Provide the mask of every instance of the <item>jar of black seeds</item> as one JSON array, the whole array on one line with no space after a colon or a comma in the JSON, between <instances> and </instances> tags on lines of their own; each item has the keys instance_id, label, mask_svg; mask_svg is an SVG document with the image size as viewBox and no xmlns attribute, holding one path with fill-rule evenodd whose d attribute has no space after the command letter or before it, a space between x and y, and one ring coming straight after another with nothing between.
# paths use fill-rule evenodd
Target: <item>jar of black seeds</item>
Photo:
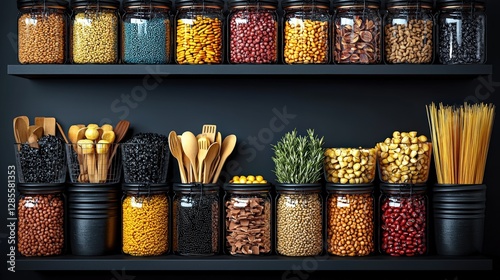
<instances>
[{"instance_id":1,"label":"jar of black seeds","mask_svg":"<svg viewBox=\"0 0 500 280\"><path fill-rule=\"evenodd\" d=\"M173 252L178 255L189 256L206 256L218 254L220 246L219 242L220 222L220 211L219 186L215 184L174 184L173 188L174 192L172 214Z\"/></svg>"},{"instance_id":2,"label":"jar of black seeds","mask_svg":"<svg viewBox=\"0 0 500 280\"><path fill-rule=\"evenodd\" d=\"M440 64L482 64L486 62L486 25L485 0L437 0L438 14L438 36L439 44L437 53Z\"/></svg>"}]
</instances>

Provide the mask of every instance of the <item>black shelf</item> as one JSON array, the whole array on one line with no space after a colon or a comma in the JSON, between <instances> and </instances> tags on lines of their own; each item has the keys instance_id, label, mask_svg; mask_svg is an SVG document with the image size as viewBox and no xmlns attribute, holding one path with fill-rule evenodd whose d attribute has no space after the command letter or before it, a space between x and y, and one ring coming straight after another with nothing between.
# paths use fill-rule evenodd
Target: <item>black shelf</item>
<instances>
[{"instance_id":1,"label":"black shelf","mask_svg":"<svg viewBox=\"0 0 500 280\"><path fill-rule=\"evenodd\" d=\"M278 64L270 65L231 65L227 64L215 65L137 65L115 64L103 65L39 64L37 65L8 65L7 71L9 75L30 78L75 77L131 77L136 76L143 77L147 75L170 76L188 76L198 75L207 76L228 75L232 76L243 75L267 75L278 76L282 75L319 76L333 76L357 75L380 76L468 76L492 75L492 65L332 65L282 65Z\"/></svg>"},{"instance_id":2,"label":"black shelf","mask_svg":"<svg viewBox=\"0 0 500 280\"><path fill-rule=\"evenodd\" d=\"M171 271L226 271L230 270L241 271L249 270L256 271L284 271L303 266L305 262L313 262L318 271L452 271L493 271L493 260L483 256L459 257L428 256L408 257L375 256L355 257L344 257L322 256L303 258L299 257L265 256L238 257L225 255L204 257L189 257L170 255L155 257L136 257L121 255L112 255L110 256L94 256L90 257L70 256L16 258L16 270L53 271L94 270L92 271L113 270Z\"/></svg>"}]
</instances>

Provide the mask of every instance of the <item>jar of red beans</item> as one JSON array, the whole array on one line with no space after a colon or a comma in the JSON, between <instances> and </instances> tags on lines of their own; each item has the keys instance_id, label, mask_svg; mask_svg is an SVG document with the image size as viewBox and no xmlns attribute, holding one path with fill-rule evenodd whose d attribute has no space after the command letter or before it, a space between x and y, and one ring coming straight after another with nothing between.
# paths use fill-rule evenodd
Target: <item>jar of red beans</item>
<instances>
[{"instance_id":1,"label":"jar of red beans","mask_svg":"<svg viewBox=\"0 0 500 280\"><path fill-rule=\"evenodd\" d=\"M381 44L382 22L381 16L379 11L381 2L380 0L333 0L333 7L335 10L333 21L333 35L334 39L333 52L333 59L336 64L377 64L381 62Z\"/></svg>"},{"instance_id":2,"label":"jar of red beans","mask_svg":"<svg viewBox=\"0 0 500 280\"><path fill-rule=\"evenodd\" d=\"M427 222L428 214L428 204L427 189L426 185L396 184L380 184L379 217L379 235L380 239L379 246L380 253L393 256L415 256L428 254L428 226Z\"/></svg>"},{"instance_id":3,"label":"jar of red beans","mask_svg":"<svg viewBox=\"0 0 500 280\"><path fill-rule=\"evenodd\" d=\"M18 202L18 232L17 236L18 240L17 246L20 254L27 257L38 256L36 257L61 255L65 252L66 222L65 208L66 202L66 198L64 194L65 184L18 184L19 197Z\"/></svg>"},{"instance_id":4,"label":"jar of red beans","mask_svg":"<svg viewBox=\"0 0 500 280\"><path fill-rule=\"evenodd\" d=\"M248 63L249 64L268 64L277 63L278 57L278 16L277 14L278 0L229 0L228 5L229 12L228 21L228 38L229 44L228 59L229 63L236 64Z\"/></svg>"}]
</instances>

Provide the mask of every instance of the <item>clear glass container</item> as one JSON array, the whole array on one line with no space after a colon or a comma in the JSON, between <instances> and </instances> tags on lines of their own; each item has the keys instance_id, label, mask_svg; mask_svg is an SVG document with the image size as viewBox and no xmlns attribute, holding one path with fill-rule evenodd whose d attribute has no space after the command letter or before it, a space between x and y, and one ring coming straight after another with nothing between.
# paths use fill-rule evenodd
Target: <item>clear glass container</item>
<instances>
[{"instance_id":1,"label":"clear glass container","mask_svg":"<svg viewBox=\"0 0 500 280\"><path fill-rule=\"evenodd\" d=\"M411 256L426 255L428 251L428 208L427 185L397 184L380 184L379 213L379 250L381 254L393 256Z\"/></svg>"},{"instance_id":2,"label":"clear glass container","mask_svg":"<svg viewBox=\"0 0 500 280\"><path fill-rule=\"evenodd\" d=\"M220 250L219 237L221 227L220 222L220 211L219 186L215 184L209 184L205 185L199 184L174 184L174 193L172 214L173 252L178 255L189 256L208 256L218 254Z\"/></svg>"},{"instance_id":3,"label":"clear glass container","mask_svg":"<svg viewBox=\"0 0 500 280\"><path fill-rule=\"evenodd\" d=\"M486 23L485 0L437 0L438 16L438 42L437 55L441 64L482 64L486 62Z\"/></svg>"},{"instance_id":4,"label":"clear glass container","mask_svg":"<svg viewBox=\"0 0 500 280\"><path fill-rule=\"evenodd\" d=\"M113 64L118 62L119 58L119 33L120 19L119 10L120 2L116 0L76 0L72 2L72 12L70 34L70 59L73 64Z\"/></svg>"},{"instance_id":5,"label":"clear glass container","mask_svg":"<svg viewBox=\"0 0 500 280\"><path fill-rule=\"evenodd\" d=\"M271 184L226 184L224 187L225 192L224 199L224 243L225 253L232 255L268 255L272 253L271 233L272 229L271 222L272 213L271 188Z\"/></svg>"},{"instance_id":6,"label":"clear glass container","mask_svg":"<svg viewBox=\"0 0 500 280\"><path fill-rule=\"evenodd\" d=\"M276 232L276 251L279 255L288 256L313 256L320 255L323 251L323 201L321 193L322 189L321 184L278 184L276 187L275 222Z\"/></svg>"},{"instance_id":7,"label":"clear glass container","mask_svg":"<svg viewBox=\"0 0 500 280\"><path fill-rule=\"evenodd\" d=\"M224 15L223 11L224 3L222 0L179 0L176 2L175 31L175 60L177 64L219 64L223 63L223 43Z\"/></svg>"},{"instance_id":8,"label":"clear glass container","mask_svg":"<svg viewBox=\"0 0 500 280\"><path fill-rule=\"evenodd\" d=\"M380 0L333 0L333 7L335 11L333 19L333 61L338 64L377 64L381 62L381 43L382 21L380 13Z\"/></svg>"},{"instance_id":9,"label":"clear glass container","mask_svg":"<svg viewBox=\"0 0 500 280\"><path fill-rule=\"evenodd\" d=\"M327 214L327 225L326 234L327 252L332 255L343 256L366 256L372 254L375 250L375 211L374 194L374 184L361 184L353 186L347 186L343 184L326 184L327 198L327 203L326 208Z\"/></svg>"},{"instance_id":10,"label":"clear glass container","mask_svg":"<svg viewBox=\"0 0 500 280\"><path fill-rule=\"evenodd\" d=\"M17 0L18 12L18 61L22 64L61 64L66 62L67 42L68 8L68 2L63 0L48 1L38 0Z\"/></svg>"},{"instance_id":11,"label":"clear glass container","mask_svg":"<svg viewBox=\"0 0 500 280\"><path fill-rule=\"evenodd\" d=\"M122 17L121 50L121 62L128 64L166 64L170 62L171 54L171 12L172 2L169 0L123 0L123 7L124 13Z\"/></svg>"},{"instance_id":12,"label":"clear glass container","mask_svg":"<svg viewBox=\"0 0 500 280\"><path fill-rule=\"evenodd\" d=\"M122 253L134 256L157 256L167 253L169 249L169 194L168 196L169 189L167 185L160 185L122 184L123 193L122 202Z\"/></svg>"},{"instance_id":13,"label":"clear glass container","mask_svg":"<svg viewBox=\"0 0 500 280\"><path fill-rule=\"evenodd\" d=\"M232 64L268 64L277 63L278 59L278 16L277 12L278 4L278 0L228 0L228 7L229 12L228 19L228 61Z\"/></svg>"},{"instance_id":14,"label":"clear glass container","mask_svg":"<svg viewBox=\"0 0 500 280\"><path fill-rule=\"evenodd\" d=\"M61 255L66 251L66 219L65 209L66 205L65 188L64 184L20 184L18 186L19 195L18 200L17 248L20 254L27 257L40 257Z\"/></svg>"},{"instance_id":15,"label":"clear glass container","mask_svg":"<svg viewBox=\"0 0 500 280\"><path fill-rule=\"evenodd\" d=\"M434 53L433 49L434 47L434 25L433 0L389 0L387 3L387 12L384 18L384 36L385 62L389 64L429 64L433 62Z\"/></svg>"},{"instance_id":16,"label":"clear glass container","mask_svg":"<svg viewBox=\"0 0 500 280\"><path fill-rule=\"evenodd\" d=\"M287 64L325 64L329 62L330 44L330 23L331 19L330 10L330 0L282 0L282 7L284 12L283 33L283 61Z\"/></svg>"},{"instance_id":17,"label":"clear glass container","mask_svg":"<svg viewBox=\"0 0 500 280\"><path fill-rule=\"evenodd\" d=\"M329 148L325 149L324 158L324 170L325 180L330 183L339 184L367 184L372 183L375 177L377 162L377 148L346 148L342 147L340 148Z\"/></svg>"}]
</instances>

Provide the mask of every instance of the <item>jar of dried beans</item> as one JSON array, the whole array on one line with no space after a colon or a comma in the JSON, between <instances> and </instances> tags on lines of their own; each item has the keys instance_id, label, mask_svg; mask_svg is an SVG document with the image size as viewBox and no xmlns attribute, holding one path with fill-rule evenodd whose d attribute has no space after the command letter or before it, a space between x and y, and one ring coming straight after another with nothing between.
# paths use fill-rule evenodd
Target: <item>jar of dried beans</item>
<instances>
[{"instance_id":1,"label":"jar of dried beans","mask_svg":"<svg viewBox=\"0 0 500 280\"><path fill-rule=\"evenodd\" d=\"M330 6L330 0L283 0L282 5L284 11L283 36L283 61L287 64L325 64L329 62L330 30L330 22L331 18L329 10Z\"/></svg>"},{"instance_id":2,"label":"jar of dried beans","mask_svg":"<svg viewBox=\"0 0 500 280\"><path fill-rule=\"evenodd\" d=\"M17 0L18 12L18 59L20 64L60 64L65 63L66 59L67 41L67 26L68 16L67 12L68 6L68 2L63 0L57 0L53 1L47 0Z\"/></svg>"},{"instance_id":3,"label":"jar of dried beans","mask_svg":"<svg viewBox=\"0 0 500 280\"><path fill-rule=\"evenodd\" d=\"M416 64L428 64L433 62L433 33L434 27L433 4L433 0L389 0L387 3L387 12L384 18L384 30L385 62L389 64L397 64L401 63Z\"/></svg>"},{"instance_id":4,"label":"jar of dried beans","mask_svg":"<svg viewBox=\"0 0 500 280\"><path fill-rule=\"evenodd\" d=\"M362 184L345 186L345 184L327 184L326 189L328 194L326 207L327 215L327 250L329 254L340 256L366 256L372 254L375 250L375 229L374 222L375 218L374 214L375 206L373 193L374 189L374 184Z\"/></svg>"},{"instance_id":5,"label":"jar of dried beans","mask_svg":"<svg viewBox=\"0 0 500 280\"><path fill-rule=\"evenodd\" d=\"M382 20L380 14L380 0L333 0L333 6L335 10L333 21L333 59L336 64L377 64L381 62L381 40Z\"/></svg>"},{"instance_id":6,"label":"jar of dried beans","mask_svg":"<svg viewBox=\"0 0 500 280\"><path fill-rule=\"evenodd\" d=\"M438 16L438 37L439 45L437 51L440 63L445 64L482 64L486 62L486 23L485 0L437 0L437 7L439 11Z\"/></svg>"},{"instance_id":7,"label":"jar of dried beans","mask_svg":"<svg viewBox=\"0 0 500 280\"><path fill-rule=\"evenodd\" d=\"M175 31L175 59L177 64L221 64L223 61L223 42L224 16L223 12L224 2L221 0L179 0L176 2Z\"/></svg>"},{"instance_id":8,"label":"jar of dried beans","mask_svg":"<svg viewBox=\"0 0 500 280\"><path fill-rule=\"evenodd\" d=\"M119 58L118 50L119 48L119 29L120 21L119 10L120 2L116 0L76 0L72 2L73 13L71 18L70 39L70 54L71 62L75 64L108 64L117 63Z\"/></svg>"},{"instance_id":9,"label":"jar of dried beans","mask_svg":"<svg viewBox=\"0 0 500 280\"><path fill-rule=\"evenodd\" d=\"M427 254L428 250L428 206L427 189L426 185L396 184L383 184L380 185L379 216L379 247L380 253L393 256L415 256Z\"/></svg>"},{"instance_id":10,"label":"jar of dried beans","mask_svg":"<svg viewBox=\"0 0 500 280\"><path fill-rule=\"evenodd\" d=\"M18 202L18 232L17 236L18 240L17 247L20 254L27 257L38 256L52 256L64 254L66 243L66 216L65 212L66 198L64 194L65 188L65 184L18 184L19 197Z\"/></svg>"},{"instance_id":11,"label":"jar of dried beans","mask_svg":"<svg viewBox=\"0 0 500 280\"><path fill-rule=\"evenodd\" d=\"M168 186L160 184L125 184L121 187L123 191L122 206L122 249L123 253L134 256L157 256L167 253L169 249L169 205Z\"/></svg>"},{"instance_id":12,"label":"jar of dried beans","mask_svg":"<svg viewBox=\"0 0 500 280\"><path fill-rule=\"evenodd\" d=\"M268 184L259 185L255 184L228 184L224 186L225 193L224 198L224 231L225 253L232 255L266 255L271 253L271 221L272 211L270 190L272 185Z\"/></svg>"},{"instance_id":13,"label":"jar of dried beans","mask_svg":"<svg viewBox=\"0 0 500 280\"><path fill-rule=\"evenodd\" d=\"M228 38L229 44L228 59L229 63L236 64L240 64L244 63L251 64L268 64L277 63L278 59L278 13L277 15L278 0L229 0L228 5L229 14L228 17Z\"/></svg>"}]
</instances>

